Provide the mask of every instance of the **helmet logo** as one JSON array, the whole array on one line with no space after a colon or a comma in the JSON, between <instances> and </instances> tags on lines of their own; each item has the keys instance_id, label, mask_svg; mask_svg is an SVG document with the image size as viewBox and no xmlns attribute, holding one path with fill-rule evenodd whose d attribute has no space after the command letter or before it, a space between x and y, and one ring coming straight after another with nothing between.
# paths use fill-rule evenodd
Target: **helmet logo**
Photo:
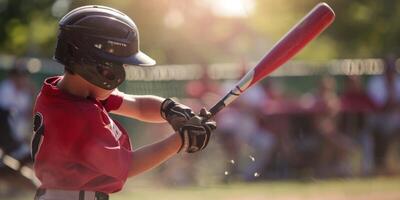
<instances>
[{"instance_id":1,"label":"helmet logo","mask_svg":"<svg viewBox=\"0 0 400 200\"><path fill-rule=\"evenodd\" d=\"M113 45L124 47L128 46L127 45L127 44L119 42L108 40L107 43Z\"/></svg>"},{"instance_id":2,"label":"helmet logo","mask_svg":"<svg viewBox=\"0 0 400 200\"><path fill-rule=\"evenodd\" d=\"M94 44L94 48L95 47L99 49L102 49L102 44Z\"/></svg>"}]
</instances>

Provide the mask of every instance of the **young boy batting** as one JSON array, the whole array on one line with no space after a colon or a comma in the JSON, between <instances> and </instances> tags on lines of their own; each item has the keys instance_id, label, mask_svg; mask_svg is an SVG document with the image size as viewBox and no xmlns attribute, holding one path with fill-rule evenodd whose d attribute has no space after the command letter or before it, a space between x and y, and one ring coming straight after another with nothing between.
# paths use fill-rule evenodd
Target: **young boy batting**
<instances>
[{"instance_id":1,"label":"young boy batting","mask_svg":"<svg viewBox=\"0 0 400 200\"><path fill-rule=\"evenodd\" d=\"M100 200L109 199L109 194L121 190L127 178L134 176L158 165L179 152L187 152L192 153L202 150L207 146L211 133L216 127L215 121L208 120L209 112L202 108L199 115L195 115L190 108L172 100L150 95L141 96L124 94L116 89L125 79L125 69L132 65L144 67L154 65L155 61L139 50L139 34L136 26L130 18L118 10L102 6L85 6L73 10L64 16L59 23L60 28L54 58L65 66L65 72L63 76L50 77L45 80L36 101L34 109L34 132L32 140L32 157L34 161L34 171L41 184L35 195L35 200ZM133 150L126 130L117 122L110 118L109 112L116 114L154 123L168 121L176 132L161 141Z\"/></svg>"}]
</instances>

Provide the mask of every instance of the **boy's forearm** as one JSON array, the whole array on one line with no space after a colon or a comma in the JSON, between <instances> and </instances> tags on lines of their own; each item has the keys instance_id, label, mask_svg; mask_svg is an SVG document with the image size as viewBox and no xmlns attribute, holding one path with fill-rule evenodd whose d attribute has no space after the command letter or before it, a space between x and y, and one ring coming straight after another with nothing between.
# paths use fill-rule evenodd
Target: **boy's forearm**
<instances>
[{"instance_id":1,"label":"boy's forearm","mask_svg":"<svg viewBox=\"0 0 400 200\"><path fill-rule=\"evenodd\" d=\"M136 101L138 101L139 109L141 116L145 121L156 122L166 122L164 121L166 120L161 117L160 112L161 105L164 100L164 98L158 96L150 95L146 95L142 96L135 96Z\"/></svg>"},{"instance_id":2,"label":"boy's forearm","mask_svg":"<svg viewBox=\"0 0 400 200\"><path fill-rule=\"evenodd\" d=\"M145 95L141 96L131 95L124 94L124 99L122 104L120 108L116 111L112 111L113 113L137 119L143 121L157 123L165 122L165 120L161 117L160 112L161 103L164 101L164 98L152 95Z\"/></svg>"},{"instance_id":3,"label":"boy's forearm","mask_svg":"<svg viewBox=\"0 0 400 200\"><path fill-rule=\"evenodd\" d=\"M160 141L140 148L133 152L131 168L128 175L130 177L134 176L150 169L157 166L171 157L177 153L181 145L181 139L179 135L175 133L171 135L165 139Z\"/></svg>"}]
</instances>

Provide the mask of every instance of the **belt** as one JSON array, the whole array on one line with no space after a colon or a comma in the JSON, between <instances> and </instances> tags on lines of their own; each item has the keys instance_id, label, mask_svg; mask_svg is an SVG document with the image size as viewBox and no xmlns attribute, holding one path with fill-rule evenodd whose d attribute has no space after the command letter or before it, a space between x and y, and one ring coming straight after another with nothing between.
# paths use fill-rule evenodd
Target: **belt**
<instances>
[{"instance_id":1,"label":"belt","mask_svg":"<svg viewBox=\"0 0 400 200\"><path fill-rule=\"evenodd\" d=\"M109 200L109 195L105 193L101 192L87 191L80 190L82 191L75 191L48 189L47 189L40 188L36 190L35 200L41 200L41 198L46 199L52 199L73 200Z\"/></svg>"}]
</instances>

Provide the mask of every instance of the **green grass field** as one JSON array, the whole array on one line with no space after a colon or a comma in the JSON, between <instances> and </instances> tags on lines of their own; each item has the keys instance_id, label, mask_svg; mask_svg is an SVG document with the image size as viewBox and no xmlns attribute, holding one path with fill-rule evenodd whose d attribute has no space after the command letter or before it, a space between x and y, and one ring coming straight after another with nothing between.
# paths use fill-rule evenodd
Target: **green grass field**
<instances>
[{"instance_id":1,"label":"green grass field","mask_svg":"<svg viewBox=\"0 0 400 200\"><path fill-rule=\"evenodd\" d=\"M312 180L304 182L294 181L281 181L250 183L238 183L222 185L215 185L191 187L183 187L173 188L152 186L147 183L143 183L134 180L129 182L121 192L111 196L111 200L135 200L133 199L148 200L160 199L165 200L202 200L206 199L213 200L303 200L318 200L322 199L327 200L400 200L400 177L385 178L377 178L330 180L324 181ZM18 200L33 199L32 194L28 193L17 198L6 198L10 200Z\"/></svg>"}]
</instances>

